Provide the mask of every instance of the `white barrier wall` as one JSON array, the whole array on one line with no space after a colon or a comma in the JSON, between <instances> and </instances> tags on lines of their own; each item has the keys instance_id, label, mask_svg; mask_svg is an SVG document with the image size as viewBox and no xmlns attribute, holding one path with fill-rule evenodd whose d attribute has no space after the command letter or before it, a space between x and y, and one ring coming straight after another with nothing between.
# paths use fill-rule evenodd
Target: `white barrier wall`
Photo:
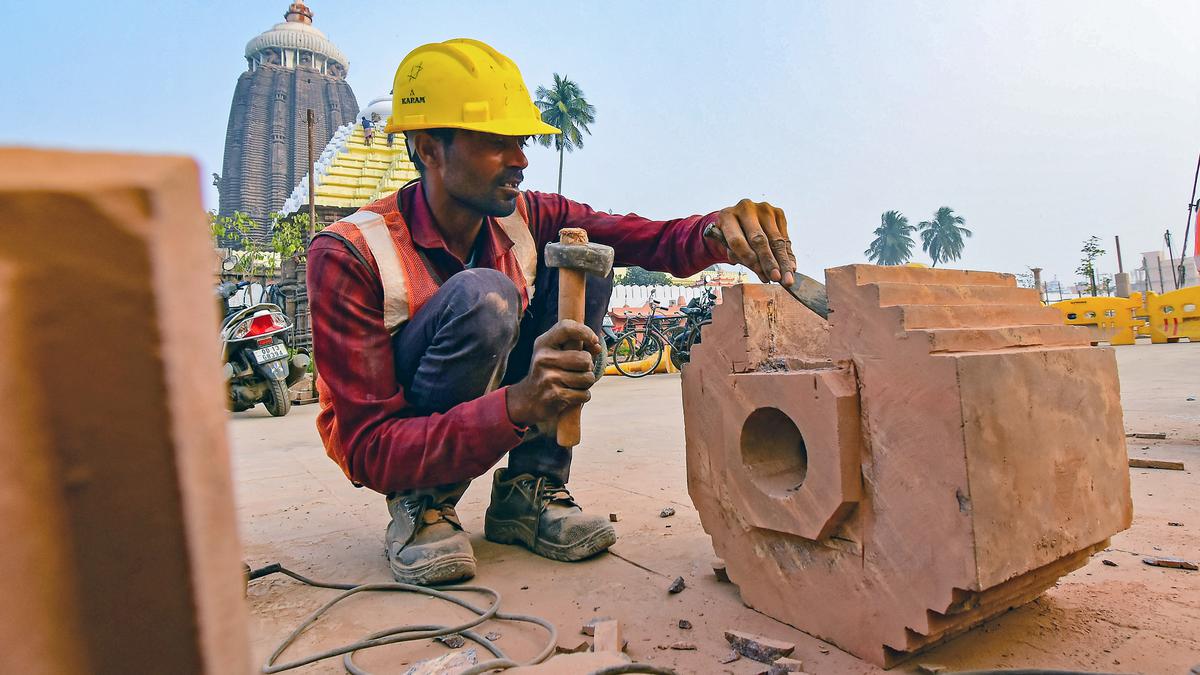
<instances>
[{"instance_id":1,"label":"white barrier wall","mask_svg":"<svg viewBox=\"0 0 1200 675\"><path fill-rule=\"evenodd\" d=\"M704 287L687 287L660 285L652 286L616 285L609 302L609 308L626 306L635 307L646 305L651 297L666 306L674 305L682 297L682 305L706 292ZM720 297L721 287L712 287Z\"/></svg>"}]
</instances>

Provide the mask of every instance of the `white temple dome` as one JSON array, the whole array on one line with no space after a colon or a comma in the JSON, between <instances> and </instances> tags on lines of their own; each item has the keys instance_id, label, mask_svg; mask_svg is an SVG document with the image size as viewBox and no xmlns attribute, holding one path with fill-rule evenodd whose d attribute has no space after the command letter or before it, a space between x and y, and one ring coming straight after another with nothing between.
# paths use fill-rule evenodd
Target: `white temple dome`
<instances>
[{"instance_id":1,"label":"white temple dome","mask_svg":"<svg viewBox=\"0 0 1200 675\"><path fill-rule=\"evenodd\" d=\"M348 66L348 61L344 53L326 37L324 33L311 24L312 13L301 3L297 2L290 6L286 21L279 23L249 41L246 46L245 57L252 62L263 52L285 52L296 51L309 52L340 64L344 68Z\"/></svg>"},{"instance_id":2,"label":"white temple dome","mask_svg":"<svg viewBox=\"0 0 1200 675\"><path fill-rule=\"evenodd\" d=\"M360 119L364 117L370 119L373 113L377 113L382 121L386 121L392 113L392 96L389 94L372 99L364 108L359 111L357 118Z\"/></svg>"}]
</instances>

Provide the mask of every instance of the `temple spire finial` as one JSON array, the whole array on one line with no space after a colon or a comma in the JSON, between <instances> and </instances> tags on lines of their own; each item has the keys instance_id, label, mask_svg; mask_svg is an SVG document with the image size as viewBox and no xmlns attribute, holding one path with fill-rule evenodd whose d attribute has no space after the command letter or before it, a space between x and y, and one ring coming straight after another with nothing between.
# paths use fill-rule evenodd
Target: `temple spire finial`
<instances>
[{"instance_id":1,"label":"temple spire finial","mask_svg":"<svg viewBox=\"0 0 1200 675\"><path fill-rule=\"evenodd\" d=\"M288 10L285 14L285 18L287 22L296 22L308 24L312 24L313 12L302 2L298 1L290 4Z\"/></svg>"}]
</instances>

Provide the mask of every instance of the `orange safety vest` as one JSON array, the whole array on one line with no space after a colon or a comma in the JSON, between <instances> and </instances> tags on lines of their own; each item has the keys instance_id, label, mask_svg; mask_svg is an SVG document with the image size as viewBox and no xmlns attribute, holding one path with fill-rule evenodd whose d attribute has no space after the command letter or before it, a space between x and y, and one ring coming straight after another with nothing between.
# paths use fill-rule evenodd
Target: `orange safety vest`
<instances>
[{"instance_id":1,"label":"orange safety vest","mask_svg":"<svg viewBox=\"0 0 1200 675\"><path fill-rule=\"evenodd\" d=\"M393 335L438 291L439 283L425 264L413 243L409 228L400 211L397 196L393 194L365 205L356 212L325 228L323 232L337 235L355 249L370 264L373 260L383 288L384 329ZM534 295L537 266L536 242L528 224L527 209L524 196L520 194L514 214L495 220L514 245L496 260L496 269L510 278L519 290L523 313ZM339 439L333 398L323 379L317 378L320 408L317 418L317 428L328 455L351 477L346 456Z\"/></svg>"}]
</instances>

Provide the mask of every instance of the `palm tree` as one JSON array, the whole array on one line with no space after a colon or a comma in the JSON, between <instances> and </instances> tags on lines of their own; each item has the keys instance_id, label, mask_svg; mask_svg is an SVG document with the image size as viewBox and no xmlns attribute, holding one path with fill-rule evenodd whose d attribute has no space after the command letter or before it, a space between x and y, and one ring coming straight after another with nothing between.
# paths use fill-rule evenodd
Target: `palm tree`
<instances>
[{"instance_id":1,"label":"palm tree","mask_svg":"<svg viewBox=\"0 0 1200 675\"><path fill-rule=\"evenodd\" d=\"M558 187L559 194L562 189L563 152L583 147L582 137L584 133L591 134L588 125L595 122L595 107L587 102L581 89L577 83L555 73L553 86L549 89L539 85L536 91L536 104L541 111L541 117L544 122L560 129L562 133L557 135L548 134L538 136L537 140L542 146L549 147L553 142L560 155Z\"/></svg>"},{"instance_id":2,"label":"palm tree","mask_svg":"<svg viewBox=\"0 0 1200 675\"><path fill-rule=\"evenodd\" d=\"M970 238L973 232L963 226L966 219L954 213L950 207L943 206L938 209L932 221L921 222L918 226L922 241L922 248L931 257L933 268L940 262L946 262L960 259L964 245L963 237Z\"/></svg>"},{"instance_id":3,"label":"palm tree","mask_svg":"<svg viewBox=\"0 0 1200 675\"><path fill-rule=\"evenodd\" d=\"M880 227L874 230L875 238L864 253L870 261L880 265L900 265L906 263L911 256L911 250L914 244L911 233L916 229L908 223L908 219L899 211L891 210L882 214Z\"/></svg>"}]
</instances>

